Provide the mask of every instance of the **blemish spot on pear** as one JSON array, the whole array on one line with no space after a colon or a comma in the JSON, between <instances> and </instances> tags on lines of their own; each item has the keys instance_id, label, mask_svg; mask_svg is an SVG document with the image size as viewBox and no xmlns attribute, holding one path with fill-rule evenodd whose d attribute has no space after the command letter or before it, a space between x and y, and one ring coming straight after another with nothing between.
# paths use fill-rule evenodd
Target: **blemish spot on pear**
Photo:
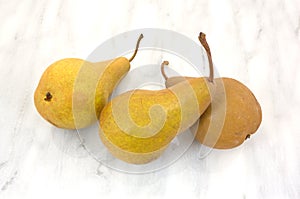
<instances>
[{"instance_id":1,"label":"blemish spot on pear","mask_svg":"<svg viewBox=\"0 0 300 199\"><path fill-rule=\"evenodd\" d=\"M46 101L51 101L52 97L51 93L49 92L47 92L44 99Z\"/></svg>"}]
</instances>

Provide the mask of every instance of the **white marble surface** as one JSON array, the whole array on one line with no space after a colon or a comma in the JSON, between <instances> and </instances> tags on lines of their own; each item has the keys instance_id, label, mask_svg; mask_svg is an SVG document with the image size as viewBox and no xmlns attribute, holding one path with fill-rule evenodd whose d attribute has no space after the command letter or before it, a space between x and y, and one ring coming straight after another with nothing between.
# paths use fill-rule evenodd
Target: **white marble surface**
<instances>
[{"instance_id":1,"label":"white marble surface","mask_svg":"<svg viewBox=\"0 0 300 199\"><path fill-rule=\"evenodd\" d=\"M224 1L153 1L68 1L1 0L0 5L0 72L0 198L144 198L254 198L300 198L300 129L299 125L300 79L300 4L299 0L249 1L228 0ZM75 134L55 128L40 118L33 104L33 92L44 69L55 60L66 57L86 57L102 42L117 34L133 29L150 27L170 29L181 33L197 41L196 37L199 31L206 32L213 54L214 61L221 75L235 78L243 82L254 92L261 104L263 111L263 121L258 133L240 147L227 151L214 151L204 159L199 160L194 150L196 142L183 157L170 167L157 172L141 175L126 174L105 167L89 156L81 146Z\"/></svg>"}]
</instances>

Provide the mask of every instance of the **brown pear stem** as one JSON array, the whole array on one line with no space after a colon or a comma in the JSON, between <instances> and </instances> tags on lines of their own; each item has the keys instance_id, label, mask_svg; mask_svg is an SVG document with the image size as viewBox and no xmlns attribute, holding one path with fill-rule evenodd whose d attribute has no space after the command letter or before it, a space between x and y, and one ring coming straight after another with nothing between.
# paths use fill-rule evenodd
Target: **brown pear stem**
<instances>
[{"instance_id":1,"label":"brown pear stem","mask_svg":"<svg viewBox=\"0 0 300 199\"><path fill-rule=\"evenodd\" d=\"M164 68L166 67L164 66L169 64L169 62L167 61L163 61L161 65L161 73L165 80L169 79L168 78L168 77L165 72Z\"/></svg>"},{"instance_id":2,"label":"brown pear stem","mask_svg":"<svg viewBox=\"0 0 300 199\"><path fill-rule=\"evenodd\" d=\"M169 65L169 62L167 61L163 61L161 64L161 72L165 80L169 79L168 78L164 70L164 66L167 65Z\"/></svg>"},{"instance_id":3,"label":"brown pear stem","mask_svg":"<svg viewBox=\"0 0 300 199\"><path fill-rule=\"evenodd\" d=\"M136 46L134 53L130 59L129 60L130 63L135 57L138 51L139 45L142 38L144 37L143 34L140 34L140 35L137 41Z\"/></svg>"},{"instance_id":4,"label":"brown pear stem","mask_svg":"<svg viewBox=\"0 0 300 199\"><path fill-rule=\"evenodd\" d=\"M202 32L201 31L198 37L199 40L202 45L206 51L209 63L210 74L208 80L211 82L213 82L214 76L214 72L212 58L210 48L206 40L206 35Z\"/></svg>"}]
</instances>

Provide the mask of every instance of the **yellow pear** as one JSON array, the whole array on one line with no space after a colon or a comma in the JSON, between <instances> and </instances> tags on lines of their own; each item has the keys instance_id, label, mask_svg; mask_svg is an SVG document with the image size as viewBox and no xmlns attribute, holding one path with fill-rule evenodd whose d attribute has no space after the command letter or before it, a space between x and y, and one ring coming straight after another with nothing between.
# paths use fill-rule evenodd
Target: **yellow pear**
<instances>
[{"instance_id":1,"label":"yellow pear","mask_svg":"<svg viewBox=\"0 0 300 199\"><path fill-rule=\"evenodd\" d=\"M134 58L137 52L140 41L143 37L142 33L137 42L135 51L133 55L129 60L124 57L120 57L110 60L95 63L80 59L74 58L68 58L57 61L49 66L44 72L34 93L34 102L37 110L44 119L57 127L69 129L77 129L86 127L97 121L100 115L100 113L106 103L114 88L122 78L130 69L130 63Z\"/></svg>"},{"instance_id":2,"label":"yellow pear","mask_svg":"<svg viewBox=\"0 0 300 199\"><path fill-rule=\"evenodd\" d=\"M219 78L213 79L213 74L211 74L210 79L215 84L215 92L211 104L200 118L196 138L201 143L212 148L223 149L228 149L233 148L242 144L244 140L250 137L250 135L256 132L261 123L262 117L261 107L251 90L237 80L230 78ZM167 78L162 67L162 72L166 79L166 87L171 87L182 81L184 78L190 80L195 78L187 77L175 77ZM207 52L210 68L213 66L211 54L209 47L206 41L204 33L200 33L199 38L200 41Z\"/></svg>"},{"instance_id":3,"label":"yellow pear","mask_svg":"<svg viewBox=\"0 0 300 199\"><path fill-rule=\"evenodd\" d=\"M101 139L112 155L128 163L141 164L147 163L159 157L176 135L193 125L207 108L211 101L210 91L212 84L205 78L197 78L179 83L167 89L159 90L135 90L124 93L116 97L105 106L101 113L99 134ZM169 63L166 60L162 65Z\"/></svg>"}]
</instances>

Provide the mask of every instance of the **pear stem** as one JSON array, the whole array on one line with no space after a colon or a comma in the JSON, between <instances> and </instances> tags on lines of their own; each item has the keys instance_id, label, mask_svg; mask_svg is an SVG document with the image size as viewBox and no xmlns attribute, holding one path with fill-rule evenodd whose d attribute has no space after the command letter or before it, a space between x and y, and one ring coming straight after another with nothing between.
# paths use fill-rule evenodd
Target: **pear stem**
<instances>
[{"instance_id":1,"label":"pear stem","mask_svg":"<svg viewBox=\"0 0 300 199\"><path fill-rule=\"evenodd\" d=\"M169 64L169 62L167 61L163 61L161 65L161 73L165 80L165 82L168 78L168 77L165 72L164 68L166 67L164 66Z\"/></svg>"},{"instance_id":2,"label":"pear stem","mask_svg":"<svg viewBox=\"0 0 300 199\"><path fill-rule=\"evenodd\" d=\"M142 38L144 37L143 34L140 34L140 35L137 41L136 46L134 53L130 59L129 60L130 63L135 57L138 51L139 45Z\"/></svg>"},{"instance_id":3,"label":"pear stem","mask_svg":"<svg viewBox=\"0 0 300 199\"><path fill-rule=\"evenodd\" d=\"M214 76L214 70L213 66L212 57L211 53L210 48L206 40L206 35L202 32L201 31L198 37L199 40L202 45L206 51L209 63L210 74L208 80L208 81L213 82Z\"/></svg>"}]
</instances>

